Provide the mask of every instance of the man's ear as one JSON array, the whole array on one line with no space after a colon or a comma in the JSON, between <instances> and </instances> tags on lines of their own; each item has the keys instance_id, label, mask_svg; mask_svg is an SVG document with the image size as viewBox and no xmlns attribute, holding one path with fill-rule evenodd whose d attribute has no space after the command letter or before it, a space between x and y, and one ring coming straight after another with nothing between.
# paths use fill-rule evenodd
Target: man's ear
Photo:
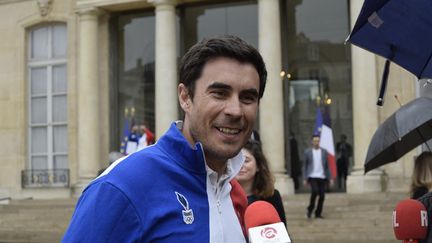
<instances>
[{"instance_id":1,"label":"man's ear","mask_svg":"<svg viewBox=\"0 0 432 243\"><path fill-rule=\"evenodd\" d=\"M179 103L183 111L186 113L189 111L190 107L190 103L191 101L189 93L187 87L182 83L181 82L178 86L178 95Z\"/></svg>"}]
</instances>

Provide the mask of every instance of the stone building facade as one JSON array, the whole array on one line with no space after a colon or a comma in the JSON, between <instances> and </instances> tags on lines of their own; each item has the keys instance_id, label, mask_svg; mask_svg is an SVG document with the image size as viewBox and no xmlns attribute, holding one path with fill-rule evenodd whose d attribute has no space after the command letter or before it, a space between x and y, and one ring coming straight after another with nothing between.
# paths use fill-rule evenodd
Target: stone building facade
<instances>
[{"instance_id":1,"label":"stone building facade","mask_svg":"<svg viewBox=\"0 0 432 243\"><path fill-rule=\"evenodd\" d=\"M257 47L264 57L268 70L268 81L265 97L261 100L258 125L264 149L277 180L276 186L282 194L294 194L292 178L295 166L291 160L289 137L296 133L299 153L308 146L308 140L314 125L317 96L329 101L336 142L340 134L346 134L350 143L354 146L354 165L346 189L349 194L376 191L407 191L412 168L412 160L418 151L411 152L398 162L363 175L363 164L368 145L374 131L399 105L392 97L396 93L402 102L407 102L420 95L428 95L412 75L395 65L391 68L385 106L381 107L375 105L384 60L366 51L343 43L356 19L363 1L357 0L344 1L333 0L323 5L321 1L303 0L288 1L284 0L229 1L209 0L0 0L0 28L2 35L0 46L0 158L0 197L22 198L26 197L45 198L78 196L84 186L97 176L99 170L107 166L109 151L118 150L125 116L133 114L136 120L149 126L158 137L166 130L171 122L181 118L177 100L177 73L179 58L194 43L204 37L223 34L238 35Z\"/></svg>"}]
</instances>

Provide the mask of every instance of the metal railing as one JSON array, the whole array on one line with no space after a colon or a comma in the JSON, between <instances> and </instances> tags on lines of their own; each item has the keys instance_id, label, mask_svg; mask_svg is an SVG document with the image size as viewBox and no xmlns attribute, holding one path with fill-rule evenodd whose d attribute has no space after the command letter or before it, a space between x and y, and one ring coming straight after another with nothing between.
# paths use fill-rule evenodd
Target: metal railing
<instances>
[{"instance_id":1,"label":"metal railing","mask_svg":"<svg viewBox=\"0 0 432 243\"><path fill-rule=\"evenodd\" d=\"M41 188L64 187L69 187L69 169L55 169L53 170L22 170L21 174L22 186L24 188Z\"/></svg>"}]
</instances>

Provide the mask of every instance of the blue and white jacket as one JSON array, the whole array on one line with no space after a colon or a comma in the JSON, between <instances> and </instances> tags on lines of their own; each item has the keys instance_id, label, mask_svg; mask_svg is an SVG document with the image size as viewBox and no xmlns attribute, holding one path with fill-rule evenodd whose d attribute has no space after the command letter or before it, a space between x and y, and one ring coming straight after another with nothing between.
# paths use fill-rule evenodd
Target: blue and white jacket
<instances>
[{"instance_id":1,"label":"blue and white jacket","mask_svg":"<svg viewBox=\"0 0 432 243\"><path fill-rule=\"evenodd\" d=\"M196 143L196 148L192 148L180 131L182 123L178 122L172 124L167 133L159 139L157 143L114 163L85 189L77 204L76 208L62 242L113 242L117 243L134 242L144 242L233 243L239 243L246 242L239 219L240 213L234 208L230 193L232 188L230 182L241 168L244 159L241 153L228 161L227 172L218 179L217 173L213 171L206 165L203 150L200 143Z\"/></svg>"}]
</instances>

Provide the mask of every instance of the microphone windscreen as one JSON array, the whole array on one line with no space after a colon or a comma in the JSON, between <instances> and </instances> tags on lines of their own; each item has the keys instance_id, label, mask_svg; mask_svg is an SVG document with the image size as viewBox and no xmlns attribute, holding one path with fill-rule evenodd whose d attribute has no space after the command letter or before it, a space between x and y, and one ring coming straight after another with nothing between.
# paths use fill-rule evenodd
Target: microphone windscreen
<instances>
[{"instance_id":1,"label":"microphone windscreen","mask_svg":"<svg viewBox=\"0 0 432 243\"><path fill-rule=\"evenodd\" d=\"M411 199L407 199L399 202L393 212L393 226L396 239L401 240L407 240L411 239L416 240L424 239L426 237L427 233L428 220L427 213L425 206L420 202L416 200Z\"/></svg>"},{"instance_id":2,"label":"microphone windscreen","mask_svg":"<svg viewBox=\"0 0 432 243\"><path fill-rule=\"evenodd\" d=\"M265 201L255 201L246 208L245 217L245 222L246 230L253 227L281 222L281 220L276 210L273 206L273 205Z\"/></svg>"}]
</instances>

